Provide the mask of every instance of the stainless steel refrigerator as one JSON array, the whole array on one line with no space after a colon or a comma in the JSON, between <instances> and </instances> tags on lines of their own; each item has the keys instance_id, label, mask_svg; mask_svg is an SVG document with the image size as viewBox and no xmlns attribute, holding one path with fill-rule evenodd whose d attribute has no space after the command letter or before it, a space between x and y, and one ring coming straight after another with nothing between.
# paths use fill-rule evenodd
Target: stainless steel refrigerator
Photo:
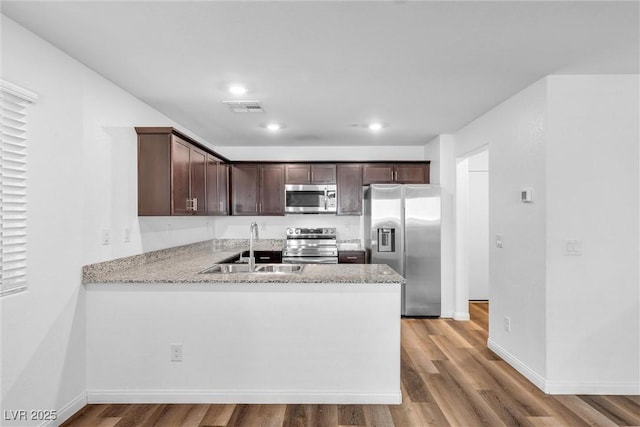
<instances>
[{"instance_id":1,"label":"stainless steel refrigerator","mask_svg":"<svg viewBox=\"0 0 640 427\"><path fill-rule=\"evenodd\" d=\"M364 188L364 233L365 246L369 251L371 264L387 264L407 280L402 290L402 316L441 316L441 195L439 186L423 184L375 184Z\"/></svg>"}]
</instances>

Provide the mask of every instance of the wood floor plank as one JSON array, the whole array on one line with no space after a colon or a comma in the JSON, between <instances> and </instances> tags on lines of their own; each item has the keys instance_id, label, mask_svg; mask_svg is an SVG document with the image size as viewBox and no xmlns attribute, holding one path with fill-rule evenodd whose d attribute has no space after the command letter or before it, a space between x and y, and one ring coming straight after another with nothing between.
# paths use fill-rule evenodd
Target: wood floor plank
<instances>
[{"instance_id":1,"label":"wood floor plank","mask_svg":"<svg viewBox=\"0 0 640 427\"><path fill-rule=\"evenodd\" d=\"M635 426L640 426L640 402L635 402L627 396L617 396L598 396L605 400L609 404L615 405L619 410L624 411L628 418L629 416L631 423L627 425Z\"/></svg>"},{"instance_id":2,"label":"wood floor plank","mask_svg":"<svg viewBox=\"0 0 640 427\"><path fill-rule=\"evenodd\" d=\"M507 426L494 411L490 407L473 387L469 381L461 375L456 375L456 369L452 362L448 361L436 361L435 363L440 373L441 378L445 381L450 392L450 396L455 396L454 398L457 403L457 409L464 408L464 412L468 417L465 423L470 423L467 425L484 426Z\"/></svg>"},{"instance_id":3,"label":"wood floor plank","mask_svg":"<svg viewBox=\"0 0 640 427\"><path fill-rule=\"evenodd\" d=\"M614 404L609 400L602 396L585 395L577 396L593 408L619 426L631 426L640 425L640 414L638 411L634 414L627 413L624 409Z\"/></svg>"},{"instance_id":4,"label":"wood floor plank","mask_svg":"<svg viewBox=\"0 0 640 427\"><path fill-rule=\"evenodd\" d=\"M440 408L436 403L425 403L419 402L417 403L411 403L413 411L416 415L418 422L417 426L431 427L429 426L438 427L445 427L450 426L449 422Z\"/></svg>"},{"instance_id":5,"label":"wood floor plank","mask_svg":"<svg viewBox=\"0 0 640 427\"><path fill-rule=\"evenodd\" d=\"M413 402L427 402L432 401L429 391L424 381L423 377L417 370L413 364L406 351L402 348L401 355L401 381L404 385L409 398Z\"/></svg>"},{"instance_id":6,"label":"wood floor plank","mask_svg":"<svg viewBox=\"0 0 640 427\"><path fill-rule=\"evenodd\" d=\"M364 417L364 413L362 409L362 405L338 405L338 424L342 426L362 426L366 425L366 421Z\"/></svg>"},{"instance_id":7,"label":"wood floor plank","mask_svg":"<svg viewBox=\"0 0 640 427\"><path fill-rule=\"evenodd\" d=\"M232 404L213 404L211 405L206 405L207 411L200 422L199 427L223 427L227 426L232 415L235 409L236 405Z\"/></svg>"},{"instance_id":8,"label":"wood floor plank","mask_svg":"<svg viewBox=\"0 0 640 427\"><path fill-rule=\"evenodd\" d=\"M334 426L338 424L338 405L314 405L312 413L313 414L312 419L313 420L312 425L314 427L329 427Z\"/></svg>"},{"instance_id":9,"label":"wood floor plank","mask_svg":"<svg viewBox=\"0 0 640 427\"><path fill-rule=\"evenodd\" d=\"M145 404L138 405L127 405L130 407L122 415L120 422L117 425L117 427L135 427L141 425L153 413L153 409L157 408L161 405Z\"/></svg>"},{"instance_id":10,"label":"wood floor plank","mask_svg":"<svg viewBox=\"0 0 640 427\"><path fill-rule=\"evenodd\" d=\"M448 319L401 319L401 381L402 403L398 405L280 405L214 404L210 405L170 404L125 405L121 404L92 404L86 406L61 426L66 427L228 427L233 426L300 427L375 426L389 427L506 426L556 427L617 426L640 426L640 396L603 396L547 395L486 347L490 307L485 303L472 303L469 309L471 321L458 322Z\"/></svg>"},{"instance_id":11,"label":"wood floor plank","mask_svg":"<svg viewBox=\"0 0 640 427\"><path fill-rule=\"evenodd\" d=\"M577 396L573 395L561 395L553 397L559 401L586 422L586 425L602 427L618 427L618 425Z\"/></svg>"},{"instance_id":12,"label":"wood floor plank","mask_svg":"<svg viewBox=\"0 0 640 427\"><path fill-rule=\"evenodd\" d=\"M365 423L366 426L377 427L394 427L394 422L388 407L387 405L362 405Z\"/></svg>"}]
</instances>

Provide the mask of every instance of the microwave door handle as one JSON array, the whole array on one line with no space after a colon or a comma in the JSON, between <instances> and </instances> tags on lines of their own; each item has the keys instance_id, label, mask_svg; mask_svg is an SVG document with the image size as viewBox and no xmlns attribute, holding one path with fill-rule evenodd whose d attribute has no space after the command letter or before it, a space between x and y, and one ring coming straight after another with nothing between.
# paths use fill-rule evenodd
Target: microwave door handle
<instances>
[{"instance_id":1,"label":"microwave door handle","mask_svg":"<svg viewBox=\"0 0 640 427\"><path fill-rule=\"evenodd\" d=\"M324 211L327 211L328 209L328 192L326 187L324 190Z\"/></svg>"}]
</instances>

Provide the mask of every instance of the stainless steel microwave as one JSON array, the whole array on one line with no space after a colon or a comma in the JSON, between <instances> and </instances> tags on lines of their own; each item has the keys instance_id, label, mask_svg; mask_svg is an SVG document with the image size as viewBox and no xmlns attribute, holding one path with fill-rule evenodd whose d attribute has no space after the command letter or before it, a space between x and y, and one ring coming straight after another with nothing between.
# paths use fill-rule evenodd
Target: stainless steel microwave
<instances>
[{"instance_id":1,"label":"stainless steel microwave","mask_svg":"<svg viewBox=\"0 0 640 427\"><path fill-rule=\"evenodd\" d=\"M336 188L336 184L302 185L291 185L287 184L285 187L285 213L336 213L337 209Z\"/></svg>"}]
</instances>

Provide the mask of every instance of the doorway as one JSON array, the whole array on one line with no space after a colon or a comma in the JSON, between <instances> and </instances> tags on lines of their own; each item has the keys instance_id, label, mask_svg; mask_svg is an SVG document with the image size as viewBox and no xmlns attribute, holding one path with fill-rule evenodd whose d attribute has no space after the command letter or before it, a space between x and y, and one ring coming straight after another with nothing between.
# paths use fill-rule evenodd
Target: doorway
<instances>
[{"instance_id":1,"label":"doorway","mask_svg":"<svg viewBox=\"0 0 640 427\"><path fill-rule=\"evenodd\" d=\"M488 302L490 298L489 279L489 150L487 144L456 159L456 268L456 294L455 299L457 318L464 321L463 310L467 309L469 301L479 301Z\"/></svg>"}]
</instances>

